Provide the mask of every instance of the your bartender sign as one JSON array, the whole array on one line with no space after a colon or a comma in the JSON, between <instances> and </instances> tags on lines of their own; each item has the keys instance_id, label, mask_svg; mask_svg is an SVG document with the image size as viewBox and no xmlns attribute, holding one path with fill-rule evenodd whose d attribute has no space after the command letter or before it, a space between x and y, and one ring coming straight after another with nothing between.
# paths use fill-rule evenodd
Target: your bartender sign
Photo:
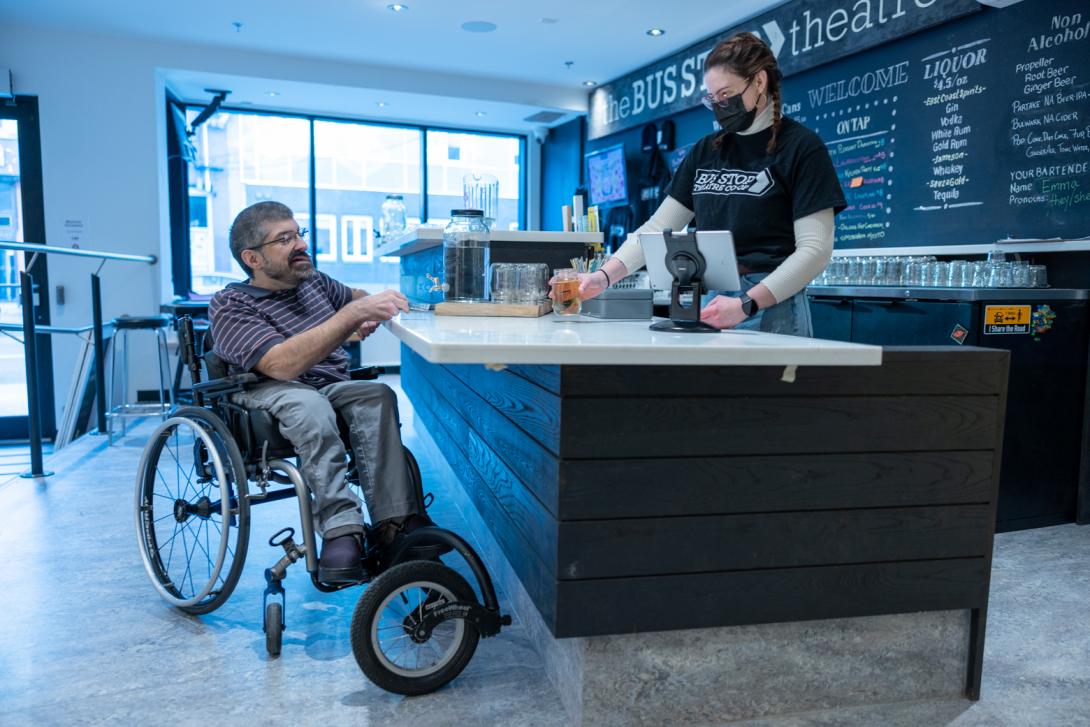
<instances>
[{"instance_id":1,"label":"your bartender sign","mask_svg":"<svg viewBox=\"0 0 1090 727\"><path fill-rule=\"evenodd\" d=\"M716 43L740 31L750 31L761 37L775 51L782 73L787 76L979 10L978 0L795 0L703 41L645 68L596 89L589 98L588 139L595 139L694 107L703 95L703 62Z\"/></svg>"}]
</instances>

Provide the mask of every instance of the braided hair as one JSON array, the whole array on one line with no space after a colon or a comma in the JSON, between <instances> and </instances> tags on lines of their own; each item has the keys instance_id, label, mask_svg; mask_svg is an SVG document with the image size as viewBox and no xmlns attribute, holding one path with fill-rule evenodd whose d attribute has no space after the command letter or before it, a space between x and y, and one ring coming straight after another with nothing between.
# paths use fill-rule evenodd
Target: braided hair
<instances>
[{"instance_id":1,"label":"braided hair","mask_svg":"<svg viewBox=\"0 0 1090 727\"><path fill-rule=\"evenodd\" d=\"M754 77L759 71L765 70L767 78L767 93L773 109L772 135L767 147L767 152L771 154L775 150L782 119L781 86L782 75L775 57L771 50L759 37L749 32L740 32L719 43L706 58L704 64L704 73L713 68L722 68L733 74L746 79ZM715 147L719 147L723 138L721 134L715 141Z\"/></svg>"}]
</instances>

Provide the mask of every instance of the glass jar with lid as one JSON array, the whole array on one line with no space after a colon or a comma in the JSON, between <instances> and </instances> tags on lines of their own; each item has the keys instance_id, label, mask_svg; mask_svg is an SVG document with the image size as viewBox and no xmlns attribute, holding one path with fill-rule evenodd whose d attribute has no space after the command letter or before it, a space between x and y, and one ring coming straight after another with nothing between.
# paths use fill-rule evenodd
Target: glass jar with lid
<instances>
[{"instance_id":1,"label":"glass jar with lid","mask_svg":"<svg viewBox=\"0 0 1090 727\"><path fill-rule=\"evenodd\" d=\"M399 235L406 230L406 208L401 194L387 195L381 206L381 234L385 237L391 237Z\"/></svg>"},{"instance_id":2,"label":"glass jar with lid","mask_svg":"<svg viewBox=\"0 0 1090 727\"><path fill-rule=\"evenodd\" d=\"M484 302L488 300L488 273L490 261L490 251L489 230L484 221L482 211L475 209L456 209L451 211L451 220L444 230L443 237L444 261L444 279L445 301Z\"/></svg>"}]
</instances>

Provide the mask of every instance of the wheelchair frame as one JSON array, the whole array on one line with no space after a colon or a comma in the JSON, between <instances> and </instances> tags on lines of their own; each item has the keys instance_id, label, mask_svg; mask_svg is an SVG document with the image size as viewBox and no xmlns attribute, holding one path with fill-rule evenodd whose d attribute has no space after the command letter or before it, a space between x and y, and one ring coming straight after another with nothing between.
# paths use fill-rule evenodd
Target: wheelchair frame
<instances>
[{"instance_id":1,"label":"wheelchair frame","mask_svg":"<svg viewBox=\"0 0 1090 727\"><path fill-rule=\"evenodd\" d=\"M285 624L286 594L282 583L290 566L302 559L314 586L323 593L369 583L386 597L381 603L365 594L356 607L352 630L353 652L366 675L385 689L404 694L421 694L438 688L458 675L474 652L477 637L494 636L512 617L501 614L493 583L480 557L464 539L440 527L428 526L404 535L394 549L365 548L363 560L364 579L358 583L324 583L318 579L318 560L309 489L297 467L276 450L269 456L269 440L257 443L249 412L229 399L260 379L250 373L201 380L201 359L197 353L191 318L182 316L177 323L181 354L192 378L193 406L176 408L171 417L156 428L144 450L137 479L135 518L143 564L159 595L177 608L195 615L209 613L227 601L239 579L248 548L250 506L294 497L298 499L302 545L295 543L293 527L284 527L269 539L270 546L283 548L285 554L265 571L266 585L261 610L269 655L278 656ZM383 653L376 634L377 610L390 604L394 594L406 598L399 588L420 587L421 578L432 585L424 588L427 595L403 621L405 633L416 643L425 643L444 622L455 620L472 626L472 645L462 637L450 667L418 675L391 662ZM155 493L161 454L182 426L193 430L193 470L198 484L219 483L219 501L189 486L166 489L167 495ZM218 512L220 542L212 565L210 526L205 531L205 546L201 547L199 523L192 552L200 548L209 561L208 581L198 590L193 576L190 549L183 539L187 567L181 578L181 590L188 574L193 593L186 598L169 572L179 525L186 529L191 518L211 523ZM438 552L456 551L465 559L481 590L482 605L463 578L438 560ZM172 516L176 522L165 567L155 524ZM410 450L403 448L421 514L428 503L423 495L419 468ZM174 495L172 509L165 515L154 507L154 496L169 500ZM373 379L383 371L374 367L353 373L352 379ZM216 589L229 552L233 558L220 588ZM230 552L230 528L237 527L236 549ZM208 351L203 358L210 374L214 374ZM273 482L290 484L291 488L269 489ZM429 560L415 560L426 551L436 554ZM434 593L442 592L446 600L432 601ZM180 470L179 453L170 452ZM355 474L354 457L350 460L350 473ZM248 492L251 480L259 492ZM457 626L456 633L463 634L465 626Z\"/></svg>"}]
</instances>

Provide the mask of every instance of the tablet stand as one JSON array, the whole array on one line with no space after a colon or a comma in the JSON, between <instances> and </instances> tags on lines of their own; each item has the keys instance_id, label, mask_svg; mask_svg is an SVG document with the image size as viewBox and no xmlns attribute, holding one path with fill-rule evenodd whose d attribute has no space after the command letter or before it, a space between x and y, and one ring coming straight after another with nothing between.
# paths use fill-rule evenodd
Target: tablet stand
<instances>
[{"instance_id":1,"label":"tablet stand","mask_svg":"<svg viewBox=\"0 0 1090 727\"><path fill-rule=\"evenodd\" d=\"M665 262L667 268L673 275L669 319L652 324L649 329L657 331L678 332L719 333L718 329L700 320L701 301L704 292L702 278L706 268L706 260L697 247L695 232L675 236L671 229L664 229L663 234L667 249ZM681 301L681 294L691 294L690 304L686 307Z\"/></svg>"}]
</instances>

